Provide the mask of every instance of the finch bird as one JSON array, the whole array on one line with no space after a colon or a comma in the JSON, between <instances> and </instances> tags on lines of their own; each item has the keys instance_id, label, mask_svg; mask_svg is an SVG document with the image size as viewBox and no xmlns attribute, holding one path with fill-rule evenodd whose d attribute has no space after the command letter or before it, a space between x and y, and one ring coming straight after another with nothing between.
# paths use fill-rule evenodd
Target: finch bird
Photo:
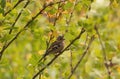
<instances>
[{"instance_id":1,"label":"finch bird","mask_svg":"<svg viewBox=\"0 0 120 79\"><path fill-rule=\"evenodd\" d=\"M58 54L63 50L64 46L64 39L65 41L63 34L62 36L58 36L56 40L56 41L53 42L48 48L43 56L38 62L41 62L41 60L46 59L44 58L50 54L53 54L57 55Z\"/></svg>"}]
</instances>

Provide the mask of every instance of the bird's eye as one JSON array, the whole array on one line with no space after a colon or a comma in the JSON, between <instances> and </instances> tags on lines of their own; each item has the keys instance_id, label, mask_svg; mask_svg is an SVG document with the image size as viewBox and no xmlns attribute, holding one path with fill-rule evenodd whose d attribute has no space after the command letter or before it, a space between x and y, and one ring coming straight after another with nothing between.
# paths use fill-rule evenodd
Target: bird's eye
<instances>
[{"instance_id":1,"label":"bird's eye","mask_svg":"<svg viewBox=\"0 0 120 79\"><path fill-rule=\"evenodd\" d=\"M58 47L54 47L54 49L58 49Z\"/></svg>"},{"instance_id":2,"label":"bird's eye","mask_svg":"<svg viewBox=\"0 0 120 79\"><path fill-rule=\"evenodd\" d=\"M60 45L57 46L60 47Z\"/></svg>"}]
</instances>

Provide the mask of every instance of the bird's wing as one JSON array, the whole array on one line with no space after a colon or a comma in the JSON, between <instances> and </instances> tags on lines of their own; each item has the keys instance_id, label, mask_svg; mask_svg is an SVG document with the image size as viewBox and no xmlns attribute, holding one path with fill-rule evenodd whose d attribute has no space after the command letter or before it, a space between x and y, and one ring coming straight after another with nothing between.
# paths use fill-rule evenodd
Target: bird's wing
<instances>
[{"instance_id":1,"label":"bird's wing","mask_svg":"<svg viewBox=\"0 0 120 79\"><path fill-rule=\"evenodd\" d=\"M56 42L53 42L47 50L46 53L49 53L55 50L58 50L56 49L60 46L57 46L62 42L58 41L54 41Z\"/></svg>"},{"instance_id":2,"label":"bird's wing","mask_svg":"<svg viewBox=\"0 0 120 79\"><path fill-rule=\"evenodd\" d=\"M62 41L56 41L52 43L49 48L48 48L43 56L39 61L39 62L43 59L48 55L51 53L56 53L61 50L58 50L60 46L61 42Z\"/></svg>"}]
</instances>

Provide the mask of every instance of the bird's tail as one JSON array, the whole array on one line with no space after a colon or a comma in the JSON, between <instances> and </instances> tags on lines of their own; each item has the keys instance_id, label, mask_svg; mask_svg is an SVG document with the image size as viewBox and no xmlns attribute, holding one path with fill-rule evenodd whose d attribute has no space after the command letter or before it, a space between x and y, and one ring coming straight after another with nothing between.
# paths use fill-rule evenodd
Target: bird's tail
<instances>
[{"instance_id":1,"label":"bird's tail","mask_svg":"<svg viewBox=\"0 0 120 79\"><path fill-rule=\"evenodd\" d=\"M46 52L38 62L39 64L44 58L44 61L47 55L47 54Z\"/></svg>"},{"instance_id":2,"label":"bird's tail","mask_svg":"<svg viewBox=\"0 0 120 79\"><path fill-rule=\"evenodd\" d=\"M43 57L37 62L40 63L45 57L46 56L41 56Z\"/></svg>"},{"instance_id":3,"label":"bird's tail","mask_svg":"<svg viewBox=\"0 0 120 79\"><path fill-rule=\"evenodd\" d=\"M43 58L38 59L40 60L32 67L36 67L44 58L45 61L45 59L47 55L48 54L45 54L41 57Z\"/></svg>"}]
</instances>

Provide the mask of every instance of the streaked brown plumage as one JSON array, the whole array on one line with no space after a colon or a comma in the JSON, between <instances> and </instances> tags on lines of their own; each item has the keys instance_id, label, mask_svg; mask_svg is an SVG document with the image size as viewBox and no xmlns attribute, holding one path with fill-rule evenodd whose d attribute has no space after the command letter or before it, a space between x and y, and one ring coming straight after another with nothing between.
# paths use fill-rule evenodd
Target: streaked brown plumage
<instances>
[{"instance_id":1,"label":"streaked brown plumage","mask_svg":"<svg viewBox=\"0 0 120 79\"><path fill-rule=\"evenodd\" d=\"M47 55L51 54L55 54L55 55L59 53L63 50L64 46L64 36L58 36L55 42L54 41L46 51L42 58L38 61L41 62L41 60L43 60Z\"/></svg>"}]
</instances>

